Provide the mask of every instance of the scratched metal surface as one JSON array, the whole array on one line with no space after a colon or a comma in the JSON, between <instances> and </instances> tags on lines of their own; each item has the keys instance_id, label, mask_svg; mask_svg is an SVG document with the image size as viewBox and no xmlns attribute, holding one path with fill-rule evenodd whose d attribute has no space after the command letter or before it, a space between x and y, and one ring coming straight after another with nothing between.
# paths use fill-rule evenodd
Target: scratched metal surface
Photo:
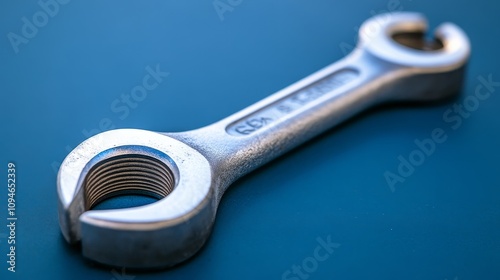
<instances>
[{"instance_id":1,"label":"scratched metal surface","mask_svg":"<svg viewBox=\"0 0 500 280\"><path fill-rule=\"evenodd\" d=\"M413 1L409 0L317 1L151 1L147 3L133 3L89 1L40 1L23 2L1 1L0 47L0 107L2 136L0 140L0 222L0 279L331 279L500 279L500 194L499 141L500 72L497 53L500 48L500 39L493 31L500 23L499 4L492 1ZM458 99L428 107L396 106L371 111L327 133L237 182L223 197L212 236L202 251L187 263L166 271L136 272L103 267L83 261L79 251L66 245L58 229L55 181L57 166L72 148L89 136L103 130L128 127L162 131L181 131L205 125L229 115L338 59L355 44L356 28L366 19L376 13L390 10L418 11L427 14L433 27L443 21L454 21L470 35L473 52L463 93ZM16 163L16 273L8 272L7 162ZM108 201L103 208L151 202L138 196ZM136 89L146 81L148 89L144 92Z\"/></svg>"}]
</instances>

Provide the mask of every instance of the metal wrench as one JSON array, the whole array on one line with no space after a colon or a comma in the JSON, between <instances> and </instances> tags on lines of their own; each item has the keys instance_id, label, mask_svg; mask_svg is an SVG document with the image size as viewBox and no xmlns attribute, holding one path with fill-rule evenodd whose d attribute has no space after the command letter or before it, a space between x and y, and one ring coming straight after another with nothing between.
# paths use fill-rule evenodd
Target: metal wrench
<instances>
[{"instance_id":1,"label":"metal wrench","mask_svg":"<svg viewBox=\"0 0 500 280\"><path fill-rule=\"evenodd\" d=\"M172 266L193 256L203 245L209 236L215 219L218 204L225 190L238 178L363 110L374 105L395 101L431 101L452 96L460 89L470 51L468 38L461 29L450 23L441 24L436 30L434 42L425 40L426 21L422 15L414 13L392 13L372 17L360 27L358 45L352 53L341 60L214 124L195 130L177 133L163 133L134 129L121 129L104 132L87 139L68 154L61 166L58 175L59 217L61 230L66 240L71 243L81 242L84 256L97 262L113 266L137 268L155 268ZM125 209L90 210L98 201L124 193L145 194L161 199L149 205Z\"/></svg>"}]
</instances>

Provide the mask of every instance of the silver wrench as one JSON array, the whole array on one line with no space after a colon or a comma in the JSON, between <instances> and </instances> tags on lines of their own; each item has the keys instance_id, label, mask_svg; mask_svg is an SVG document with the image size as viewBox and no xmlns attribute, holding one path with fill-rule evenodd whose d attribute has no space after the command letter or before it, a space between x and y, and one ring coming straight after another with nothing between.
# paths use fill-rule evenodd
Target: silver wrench
<instances>
[{"instance_id":1,"label":"silver wrench","mask_svg":"<svg viewBox=\"0 0 500 280\"><path fill-rule=\"evenodd\" d=\"M84 256L97 262L113 266L137 268L155 268L172 266L193 256L203 245L209 236L215 219L217 207L224 192L232 182L258 167L367 108L381 103L397 101L431 101L452 96L460 89L470 51L469 39L460 28L450 23L441 24L436 30L434 42L423 39L428 26L423 16L415 13L391 13L372 17L360 27L358 47L345 58L214 124L195 130L177 133L163 133L134 129L121 129L104 132L87 139L68 154L61 166L58 175L59 217L61 230L66 240L71 243L81 242ZM125 209L91 210L94 205L106 198L125 193L146 194L160 199L149 205Z\"/></svg>"}]
</instances>

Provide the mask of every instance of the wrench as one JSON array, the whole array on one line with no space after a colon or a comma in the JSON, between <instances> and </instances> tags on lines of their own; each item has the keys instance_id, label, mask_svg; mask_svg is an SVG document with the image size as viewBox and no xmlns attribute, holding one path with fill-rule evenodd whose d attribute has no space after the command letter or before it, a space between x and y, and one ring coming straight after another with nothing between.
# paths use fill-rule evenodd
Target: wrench
<instances>
[{"instance_id":1,"label":"wrench","mask_svg":"<svg viewBox=\"0 0 500 280\"><path fill-rule=\"evenodd\" d=\"M353 52L341 60L214 124L191 131L175 133L164 133L135 129L120 129L103 132L86 140L69 153L60 167L57 182L60 229L68 243L80 242L84 257L106 265L134 268L163 268L177 264L193 256L203 245L209 236L214 223L217 207L222 195L232 182L258 167L367 108L382 103L398 101L430 101L451 97L460 90L470 51L469 40L461 29L450 23L441 24L435 31L433 42L426 40L424 34L427 29L426 19L421 14L404 12L379 15L369 19L360 27L358 45ZM158 201L148 205L125 209L91 210L94 205L106 198L126 193L141 194L157 197Z\"/></svg>"}]
</instances>

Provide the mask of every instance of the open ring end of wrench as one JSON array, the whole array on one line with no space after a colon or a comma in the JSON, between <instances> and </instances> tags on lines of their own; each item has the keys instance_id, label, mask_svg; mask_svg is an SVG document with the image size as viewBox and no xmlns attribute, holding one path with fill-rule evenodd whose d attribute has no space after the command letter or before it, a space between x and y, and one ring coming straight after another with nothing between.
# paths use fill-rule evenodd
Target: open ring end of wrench
<instances>
[{"instance_id":1,"label":"open ring end of wrench","mask_svg":"<svg viewBox=\"0 0 500 280\"><path fill-rule=\"evenodd\" d=\"M220 199L227 187L238 178L322 132L336 125L367 108L381 103L395 101L424 101L442 99L453 95L460 89L471 48L466 35L452 23L442 24L435 30L435 40L425 40L427 24L423 15L415 13L391 13L377 16L366 21L361 27L358 45L354 51L343 59L216 123L200 129L178 133L161 133L135 129L119 129L100 133L84 141L65 157L58 174L57 185L59 201L59 220L62 233L69 243L81 242L84 256L100 263L113 266L143 269L169 267L190 258L203 246L210 234ZM159 198L157 202L127 209L91 210L94 205L107 198L125 193L143 194Z\"/></svg>"}]
</instances>

